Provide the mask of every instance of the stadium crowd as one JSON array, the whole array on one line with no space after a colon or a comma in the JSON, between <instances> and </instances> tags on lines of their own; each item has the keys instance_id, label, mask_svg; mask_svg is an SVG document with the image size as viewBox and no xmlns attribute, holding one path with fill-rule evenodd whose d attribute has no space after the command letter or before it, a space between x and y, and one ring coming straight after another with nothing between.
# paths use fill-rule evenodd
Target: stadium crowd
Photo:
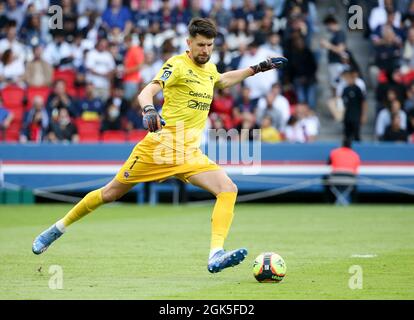
<instances>
[{"instance_id":1,"label":"stadium crowd","mask_svg":"<svg viewBox=\"0 0 414 320\"><path fill-rule=\"evenodd\" d=\"M217 91L211 106L207 127L217 129L262 129L262 141L272 143L283 141L303 143L316 140L321 127L317 115L317 79L318 61L312 47L317 17L316 5L313 0L240 0L236 1L222 0L133 0L129 1L115 0L9 0L0 3L0 140L25 142L30 141L135 141L144 135L141 112L136 97L142 87L151 81L166 60L173 55L185 52L186 27L193 16L209 17L216 22L219 32L211 61L216 63L219 72L251 66L271 55L285 55L290 61L287 70L262 73L246 79L241 86ZM376 128L377 139L389 141L407 141L414 130L414 82L414 57L414 1L386 1L372 6L369 18L370 37L376 57L369 71L377 91L378 117ZM335 120L344 121L345 135L358 140L360 126L365 123L366 86L360 70L346 44L346 34L334 16L327 16L324 21L332 36L319 44L328 51L332 96L328 104ZM60 6L63 18L61 27L56 17L53 5ZM162 104L162 94L154 101L158 109ZM243 139L255 139L254 134L247 134Z\"/></svg>"}]
</instances>

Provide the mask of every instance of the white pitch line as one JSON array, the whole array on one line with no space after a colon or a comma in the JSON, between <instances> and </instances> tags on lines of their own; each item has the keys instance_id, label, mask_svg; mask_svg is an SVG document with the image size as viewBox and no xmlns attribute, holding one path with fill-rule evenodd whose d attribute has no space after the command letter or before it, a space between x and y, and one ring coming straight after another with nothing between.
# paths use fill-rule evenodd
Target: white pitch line
<instances>
[{"instance_id":1,"label":"white pitch line","mask_svg":"<svg viewBox=\"0 0 414 320\"><path fill-rule=\"evenodd\" d=\"M374 258L378 256L375 254L354 254L350 256L352 257L350 258Z\"/></svg>"}]
</instances>

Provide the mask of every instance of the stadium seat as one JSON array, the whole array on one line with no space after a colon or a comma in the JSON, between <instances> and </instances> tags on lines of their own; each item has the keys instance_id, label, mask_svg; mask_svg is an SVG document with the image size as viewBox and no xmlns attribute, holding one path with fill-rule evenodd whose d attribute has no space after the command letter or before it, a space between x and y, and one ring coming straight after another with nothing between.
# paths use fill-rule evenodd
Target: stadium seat
<instances>
[{"instance_id":1,"label":"stadium seat","mask_svg":"<svg viewBox=\"0 0 414 320\"><path fill-rule=\"evenodd\" d=\"M127 139L128 142L138 142L142 140L146 135L148 133L147 130L133 130L129 132Z\"/></svg>"},{"instance_id":2,"label":"stadium seat","mask_svg":"<svg viewBox=\"0 0 414 320\"><path fill-rule=\"evenodd\" d=\"M351 194L357 184L357 180L356 176L352 176L348 174L344 175L336 175L334 174L329 176L327 180L327 184L329 188L336 198L335 205L348 206L351 202Z\"/></svg>"},{"instance_id":3,"label":"stadium seat","mask_svg":"<svg viewBox=\"0 0 414 320\"><path fill-rule=\"evenodd\" d=\"M33 102L35 96L41 96L44 100L45 104L46 104L48 97L51 91L50 87L28 87L27 92L27 105L29 109L32 106Z\"/></svg>"},{"instance_id":4,"label":"stadium seat","mask_svg":"<svg viewBox=\"0 0 414 320\"><path fill-rule=\"evenodd\" d=\"M107 131L103 131L102 133L101 140L104 142L126 143L126 134L124 131L120 130L109 130Z\"/></svg>"},{"instance_id":5,"label":"stadium seat","mask_svg":"<svg viewBox=\"0 0 414 320\"><path fill-rule=\"evenodd\" d=\"M79 119L76 120L76 124L78 131L79 137L79 141L82 143L95 143L100 141L100 121L89 121L83 120L79 118Z\"/></svg>"},{"instance_id":6,"label":"stadium seat","mask_svg":"<svg viewBox=\"0 0 414 320\"><path fill-rule=\"evenodd\" d=\"M18 86L12 85L4 87L1 91L1 95L3 100L3 102L6 107L6 108L11 109L15 107L19 107L23 105L23 102L25 94L25 90Z\"/></svg>"},{"instance_id":7,"label":"stadium seat","mask_svg":"<svg viewBox=\"0 0 414 320\"><path fill-rule=\"evenodd\" d=\"M161 183L150 183L149 192L149 204L153 206L159 203L159 193L161 192L165 192L172 193L173 195L173 204L175 205L179 204L179 185L176 181L172 180L168 180L168 181Z\"/></svg>"},{"instance_id":8,"label":"stadium seat","mask_svg":"<svg viewBox=\"0 0 414 320\"><path fill-rule=\"evenodd\" d=\"M145 187L144 183L139 183L133 187L132 191L136 192L137 197L136 199L136 203L139 204L144 204L145 198Z\"/></svg>"},{"instance_id":9,"label":"stadium seat","mask_svg":"<svg viewBox=\"0 0 414 320\"><path fill-rule=\"evenodd\" d=\"M20 133L21 127L21 119L18 119L14 118L10 125L7 129L5 133L5 141L8 142L18 142L19 140Z\"/></svg>"}]
</instances>

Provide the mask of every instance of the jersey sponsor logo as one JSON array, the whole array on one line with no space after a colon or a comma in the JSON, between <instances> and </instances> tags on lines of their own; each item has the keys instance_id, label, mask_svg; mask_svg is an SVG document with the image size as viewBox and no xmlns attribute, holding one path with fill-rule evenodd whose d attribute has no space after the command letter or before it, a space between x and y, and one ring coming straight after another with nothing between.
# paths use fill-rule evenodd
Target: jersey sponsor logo
<instances>
[{"instance_id":1,"label":"jersey sponsor logo","mask_svg":"<svg viewBox=\"0 0 414 320\"><path fill-rule=\"evenodd\" d=\"M188 68L187 75L193 77L198 78L198 75L194 73L190 68L189 70Z\"/></svg>"},{"instance_id":2,"label":"jersey sponsor logo","mask_svg":"<svg viewBox=\"0 0 414 320\"><path fill-rule=\"evenodd\" d=\"M164 81L165 81L171 76L172 72L173 71L167 70L166 69L160 79Z\"/></svg>"},{"instance_id":3,"label":"jersey sponsor logo","mask_svg":"<svg viewBox=\"0 0 414 320\"><path fill-rule=\"evenodd\" d=\"M213 99L213 96L209 94L205 93L196 92L192 91L190 91L189 94L191 96L199 98L210 99L210 100Z\"/></svg>"},{"instance_id":4,"label":"jersey sponsor logo","mask_svg":"<svg viewBox=\"0 0 414 320\"><path fill-rule=\"evenodd\" d=\"M127 179L128 179L130 175L128 171L125 171L124 174L124 178Z\"/></svg>"},{"instance_id":5,"label":"jersey sponsor logo","mask_svg":"<svg viewBox=\"0 0 414 320\"><path fill-rule=\"evenodd\" d=\"M188 83L194 83L201 84L201 82L197 80L187 79L185 79L185 82Z\"/></svg>"},{"instance_id":6,"label":"jersey sponsor logo","mask_svg":"<svg viewBox=\"0 0 414 320\"><path fill-rule=\"evenodd\" d=\"M187 107L193 109L203 111L209 111L210 107L210 104L194 100L189 100L188 103Z\"/></svg>"}]
</instances>

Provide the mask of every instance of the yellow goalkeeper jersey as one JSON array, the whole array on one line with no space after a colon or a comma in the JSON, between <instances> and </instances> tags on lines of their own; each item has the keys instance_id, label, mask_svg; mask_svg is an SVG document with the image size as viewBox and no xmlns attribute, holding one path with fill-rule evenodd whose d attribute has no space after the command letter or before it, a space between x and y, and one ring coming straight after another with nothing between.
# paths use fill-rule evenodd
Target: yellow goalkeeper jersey
<instances>
[{"instance_id":1,"label":"yellow goalkeeper jersey","mask_svg":"<svg viewBox=\"0 0 414 320\"><path fill-rule=\"evenodd\" d=\"M161 69L152 81L160 83L163 89L164 101L162 108L162 116L167 124L160 132L154 133L149 133L146 138L154 140L177 151L191 152L187 149L199 149L201 137L205 127L214 92L214 88L220 77L215 64L208 62L202 67L195 64L185 51L185 53L173 57L166 61Z\"/></svg>"}]
</instances>

